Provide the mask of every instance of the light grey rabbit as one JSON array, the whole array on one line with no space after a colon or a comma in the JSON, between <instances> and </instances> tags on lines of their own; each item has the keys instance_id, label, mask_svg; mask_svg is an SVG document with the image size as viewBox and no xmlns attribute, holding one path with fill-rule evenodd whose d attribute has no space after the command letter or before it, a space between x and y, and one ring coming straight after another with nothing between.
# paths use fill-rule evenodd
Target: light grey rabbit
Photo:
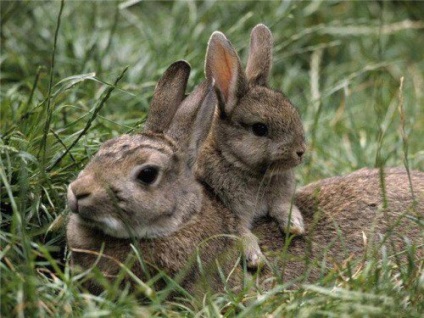
<instances>
[{"instance_id":1,"label":"light grey rabbit","mask_svg":"<svg viewBox=\"0 0 424 318\"><path fill-rule=\"evenodd\" d=\"M296 234L304 234L303 218L298 208L291 202L295 189L294 172L293 168L301 163L306 148L303 126L297 110L282 93L268 87L268 81L272 60L272 36L270 31L264 24L259 24L251 32L250 50L246 72L242 68L237 52L222 32L214 32L209 41L205 65L206 78L213 82L217 97L215 101L218 107L210 132L201 149L195 165L196 175L201 182L212 189L237 218L237 233L243 236L245 255L248 267L255 268L264 260L256 237L251 231L253 221L258 217L269 215L278 222L281 231Z\"/></svg>"},{"instance_id":2,"label":"light grey rabbit","mask_svg":"<svg viewBox=\"0 0 424 318\"><path fill-rule=\"evenodd\" d=\"M147 267L136 261L131 271L139 278L147 280L150 271L154 274L163 271L173 279L180 277L182 286L191 292L222 289L225 283L220 276L220 269L225 276L230 274L239 258L234 238L230 237L235 227L233 215L215 197L206 191L196 181L188 164L197 149L191 144L196 144L206 134L193 135L191 127L196 120L197 113L211 87L205 82L186 98L185 91L190 68L186 62L180 61L171 65L164 74L156 87L143 134L124 135L105 142L97 153L68 188L68 204L72 212L69 218L66 231L67 243L72 253L71 263L74 268L88 269L96 265L104 276L114 279L120 270L119 262L123 263L133 255L130 244L134 244ZM102 288L95 281L89 281L86 288L97 294ZM199 266L196 262L196 254L203 263ZM240 266L236 266L235 273L240 270ZM103 254L99 259L100 250Z\"/></svg>"}]
</instances>

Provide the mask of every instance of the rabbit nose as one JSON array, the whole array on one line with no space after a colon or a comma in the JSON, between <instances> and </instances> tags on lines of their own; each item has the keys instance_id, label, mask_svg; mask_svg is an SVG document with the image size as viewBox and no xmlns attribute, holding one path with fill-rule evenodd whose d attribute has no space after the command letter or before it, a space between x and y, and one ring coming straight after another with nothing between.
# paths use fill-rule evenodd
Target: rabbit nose
<instances>
[{"instance_id":1,"label":"rabbit nose","mask_svg":"<svg viewBox=\"0 0 424 318\"><path fill-rule=\"evenodd\" d=\"M76 199L79 200L81 200L91 195L89 194L91 193L86 192L88 193L79 193L76 195Z\"/></svg>"},{"instance_id":2,"label":"rabbit nose","mask_svg":"<svg viewBox=\"0 0 424 318\"><path fill-rule=\"evenodd\" d=\"M301 143L298 147L296 151L296 153L299 159L303 159L302 158L306 150L306 145L303 141L303 143Z\"/></svg>"},{"instance_id":3,"label":"rabbit nose","mask_svg":"<svg viewBox=\"0 0 424 318\"><path fill-rule=\"evenodd\" d=\"M70 210L74 213L78 213L78 200L74 193L72 189L72 185L71 184L68 188L67 195L68 206Z\"/></svg>"},{"instance_id":4,"label":"rabbit nose","mask_svg":"<svg viewBox=\"0 0 424 318\"><path fill-rule=\"evenodd\" d=\"M84 200L82 199L89 197L91 193L90 192L80 188L73 183L68 187L67 198L68 196L68 205L70 209L73 213L79 213L79 210L78 201Z\"/></svg>"}]
</instances>

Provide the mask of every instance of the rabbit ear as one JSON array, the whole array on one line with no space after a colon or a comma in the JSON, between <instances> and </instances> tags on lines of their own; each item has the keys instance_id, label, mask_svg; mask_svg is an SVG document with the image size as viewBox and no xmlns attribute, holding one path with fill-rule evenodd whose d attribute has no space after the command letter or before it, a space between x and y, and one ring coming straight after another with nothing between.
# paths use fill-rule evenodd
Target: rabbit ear
<instances>
[{"instance_id":1,"label":"rabbit ear","mask_svg":"<svg viewBox=\"0 0 424 318\"><path fill-rule=\"evenodd\" d=\"M272 61L272 49L273 41L271 31L263 24L259 24L254 27L251 33L251 37L250 48L246 71L247 77L250 82L256 84L256 85L267 86L268 79L270 72Z\"/></svg>"},{"instance_id":2,"label":"rabbit ear","mask_svg":"<svg viewBox=\"0 0 424 318\"><path fill-rule=\"evenodd\" d=\"M195 121L201 105L210 89L210 85L208 81L205 81L197 87L195 89L181 104L178 109L171 123L169 128L166 133L171 137L176 140L180 148L185 149L189 147L190 140L193 133L193 126Z\"/></svg>"},{"instance_id":3,"label":"rabbit ear","mask_svg":"<svg viewBox=\"0 0 424 318\"><path fill-rule=\"evenodd\" d=\"M178 107L181 103L185 96L185 91L191 68L189 64L185 61L181 60L174 63L170 66L168 68L162 76L156 86L153 96L144 130L159 133L164 132L169 126L173 118Z\"/></svg>"},{"instance_id":4,"label":"rabbit ear","mask_svg":"<svg viewBox=\"0 0 424 318\"><path fill-rule=\"evenodd\" d=\"M209 85L207 93L198 112L192 131L192 133L188 150L188 161L189 167L192 167L196 159L201 146L206 139L210 130L212 123L217 103L217 97L214 90L213 85Z\"/></svg>"},{"instance_id":5,"label":"rabbit ear","mask_svg":"<svg viewBox=\"0 0 424 318\"><path fill-rule=\"evenodd\" d=\"M222 114L231 113L239 98L244 95L247 89L247 80L244 71L242 70L240 60L235 50L223 33L216 31L211 36L208 45L206 56L205 72L208 79L214 82L214 85L218 92L219 107Z\"/></svg>"}]
</instances>

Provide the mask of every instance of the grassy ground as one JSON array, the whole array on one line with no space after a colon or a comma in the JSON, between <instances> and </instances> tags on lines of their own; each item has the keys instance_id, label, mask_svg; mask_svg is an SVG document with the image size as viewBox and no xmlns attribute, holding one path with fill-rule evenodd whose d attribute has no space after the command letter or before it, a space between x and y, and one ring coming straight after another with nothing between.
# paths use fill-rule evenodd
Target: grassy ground
<instances>
[{"instance_id":1,"label":"grassy ground","mask_svg":"<svg viewBox=\"0 0 424 318\"><path fill-rule=\"evenodd\" d=\"M270 293L259 295L252 292L241 295L219 294L199 305L189 298L177 303L164 302L160 297L148 304L140 305L132 294L124 293L94 297L79 290L80 277L72 275L63 253L66 186L78 173L104 140L141 128L155 83L168 65L179 58L191 62L193 70L189 83L190 88L201 81L207 40L214 30L221 30L228 36L245 61L251 28L259 22L267 24L273 32L275 40L272 86L283 90L301 112L308 137L309 153L305 164L297 169L299 184L352 171L363 166L401 166L406 164L415 169L424 170L424 150L422 138L424 130L424 5L418 2L384 1L357 2L295 1L273 2L216 2L66 1L62 7L60 1L1 1L1 136L0 146L1 200L0 264L1 274L1 316L58 316L190 316L232 316L236 311L240 317L279 316L420 316L423 310L424 274L419 284L409 284L399 278L399 268L384 261L363 269L355 279L341 283L329 276L325 288L319 284L304 286L297 291L283 292L284 285Z\"/></svg>"}]
</instances>

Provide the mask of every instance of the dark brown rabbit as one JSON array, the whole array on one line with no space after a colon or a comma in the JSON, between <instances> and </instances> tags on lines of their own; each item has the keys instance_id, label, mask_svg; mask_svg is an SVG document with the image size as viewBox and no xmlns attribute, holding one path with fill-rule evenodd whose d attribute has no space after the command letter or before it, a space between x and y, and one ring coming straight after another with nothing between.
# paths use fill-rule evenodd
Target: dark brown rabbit
<instances>
[{"instance_id":1,"label":"dark brown rabbit","mask_svg":"<svg viewBox=\"0 0 424 318\"><path fill-rule=\"evenodd\" d=\"M214 32L209 41L205 65L206 78L213 81L217 96L217 111L210 132L201 149L195 166L197 178L212 189L237 218L237 232L243 239L246 259L248 267L255 268L260 264L263 257L256 238L251 231L253 220L267 214L276 220L281 231L297 234L303 234L304 230L302 215L296 206L292 203L295 187L293 168L301 163L305 148L305 137L302 123L297 110L288 99L280 92L269 88L267 84L272 62L272 34L265 25L259 24L252 30L249 56L246 71L242 69L239 57L228 39L220 32Z\"/></svg>"},{"instance_id":2,"label":"dark brown rabbit","mask_svg":"<svg viewBox=\"0 0 424 318\"><path fill-rule=\"evenodd\" d=\"M232 215L224 206L197 183L188 164L190 157L198 138L203 138L201 133L193 137L191 126L195 121L198 110L209 90L207 82L199 86L185 99L185 90L190 69L186 62L180 61L171 65L160 80L155 90L144 132L136 135L124 135L104 143L98 152L68 188L68 203L72 212L67 225L67 242L71 252L72 267L87 270L95 265L105 277L112 279L120 272L120 263L133 262L132 271L140 279L145 280L150 276L162 272L174 279L179 278L182 286L192 292L223 289L224 282L219 275L219 265L224 275L229 275L236 263L238 258L235 240L231 235L235 226ZM93 281L88 281L87 288L96 293L102 289ZM144 262L136 261L130 244L134 245ZM196 263L198 256L202 264Z\"/></svg>"},{"instance_id":3,"label":"dark brown rabbit","mask_svg":"<svg viewBox=\"0 0 424 318\"><path fill-rule=\"evenodd\" d=\"M411 171L411 185L406 170L402 168L384 168L384 193L382 188L379 170L364 168L348 175L321 180L301 188L297 192L295 201L304 216L306 232L304 236L293 238L286 249L285 241L270 220L261 220L255 226L254 233L258 236L273 273L285 281L304 279L309 282L314 282L322 275L337 267L342 268L348 259L358 266L351 269L352 273L361 268L362 263L370 257L381 259L382 246L386 249L387 255L394 260L397 256L403 263L408 255L408 240L417 247L414 257L418 266L424 266L424 172ZM269 270L264 276L270 275Z\"/></svg>"}]
</instances>

